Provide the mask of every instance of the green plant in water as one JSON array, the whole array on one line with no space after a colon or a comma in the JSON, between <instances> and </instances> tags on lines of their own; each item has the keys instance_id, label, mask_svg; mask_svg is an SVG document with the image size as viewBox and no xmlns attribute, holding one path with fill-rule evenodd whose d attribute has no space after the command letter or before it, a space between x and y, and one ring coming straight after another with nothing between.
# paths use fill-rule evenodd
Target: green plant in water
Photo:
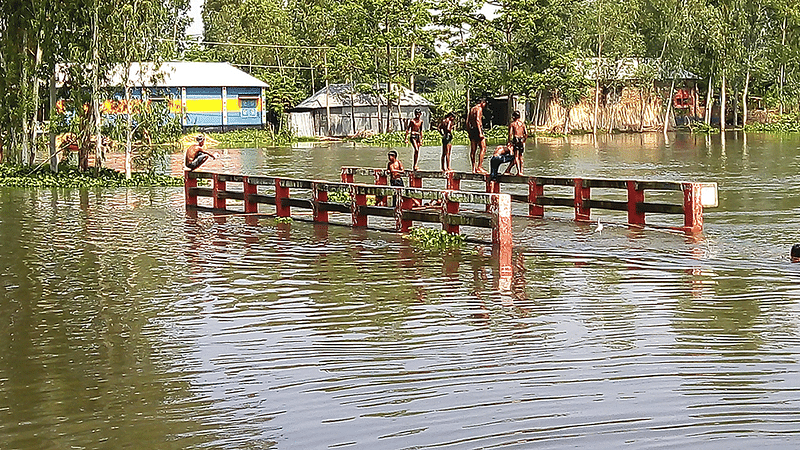
<instances>
[{"instance_id":1,"label":"green plant in water","mask_svg":"<svg viewBox=\"0 0 800 450\"><path fill-rule=\"evenodd\" d=\"M800 115L796 114L786 114L781 116L775 121L767 123L755 123L744 125L744 131L759 132L788 133L793 133L800 132Z\"/></svg>"},{"instance_id":2,"label":"green plant in water","mask_svg":"<svg viewBox=\"0 0 800 450\"><path fill-rule=\"evenodd\" d=\"M328 202L349 204L351 200L350 193L345 191L328 191Z\"/></svg>"},{"instance_id":3,"label":"green plant in water","mask_svg":"<svg viewBox=\"0 0 800 450\"><path fill-rule=\"evenodd\" d=\"M464 236L460 234L452 234L445 231L431 228L419 227L414 227L406 237L419 246L429 249L436 249L441 250L457 248L461 248L464 244Z\"/></svg>"},{"instance_id":4,"label":"green plant in water","mask_svg":"<svg viewBox=\"0 0 800 450\"><path fill-rule=\"evenodd\" d=\"M0 164L0 186L9 187L42 188L84 188L145 186L150 187L183 186L183 179L159 174L135 172L128 181L123 174L108 168L100 169L99 173L94 169L83 172L79 171L77 167L61 163L57 173L50 172L49 166L41 166L35 167Z\"/></svg>"},{"instance_id":5,"label":"green plant in water","mask_svg":"<svg viewBox=\"0 0 800 450\"><path fill-rule=\"evenodd\" d=\"M290 217L277 217L276 219L276 223L281 224L288 224L293 222L293 219Z\"/></svg>"},{"instance_id":6,"label":"green plant in water","mask_svg":"<svg viewBox=\"0 0 800 450\"><path fill-rule=\"evenodd\" d=\"M719 129L706 124L705 122L697 121L699 122L694 122L690 124L690 128L692 133L705 134L710 134L719 133Z\"/></svg>"}]
</instances>

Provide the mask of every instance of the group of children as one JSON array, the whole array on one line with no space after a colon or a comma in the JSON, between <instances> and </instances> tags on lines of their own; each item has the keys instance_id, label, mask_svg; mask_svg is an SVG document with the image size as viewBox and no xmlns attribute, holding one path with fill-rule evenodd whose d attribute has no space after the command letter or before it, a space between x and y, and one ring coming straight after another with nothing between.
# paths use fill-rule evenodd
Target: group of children
<instances>
[{"instance_id":1,"label":"group of children","mask_svg":"<svg viewBox=\"0 0 800 450\"><path fill-rule=\"evenodd\" d=\"M513 120L508 128L508 136L506 144L497 147L490 160L491 171L487 173L482 166L486 150L486 140L482 127L483 110L486 106L486 99L481 99L469 112L466 123L466 128L470 141L470 155L474 173L488 174L493 181L499 177L499 169L502 164L510 163L503 175L509 175L512 169L516 166L518 175L523 175L523 157L527 135L527 130L519 112L515 110L512 115ZM450 112L443 119L436 130L441 134L442 144L441 168L443 172L452 172L450 155L452 147L453 130L455 126L455 114ZM414 118L410 120L406 132L405 142L410 142L413 149L413 170L418 170L419 150L423 142L423 123L420 110L416 108ZM389 161L387 168L392 186L403 186L402 176L404 172L402 163L398 158L397 151L389 151L388 156Z\"/></svg>"}]
</instances>

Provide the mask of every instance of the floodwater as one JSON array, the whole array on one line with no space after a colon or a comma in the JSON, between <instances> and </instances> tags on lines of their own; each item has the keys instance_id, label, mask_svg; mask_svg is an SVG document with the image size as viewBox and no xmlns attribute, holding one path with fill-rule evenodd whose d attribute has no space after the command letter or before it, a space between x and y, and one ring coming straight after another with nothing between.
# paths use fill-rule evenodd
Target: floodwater
<instances>
[{"instance_id":1,"label":"floodwater","mask_svg":"<svg viewBox=\"0 0 800 450\"><path fill-rule=\"evenodd\" d=\"M619 214L592 211L606 226L573 223L571 210L548 209L544 219L514 218L514 272L510 289L499 288L496 256L488 245L472 242L465 251L445 254L418 249L395 233L306 223L277 224L269 217L252 224L241 217L186 216L182 188L92 190L0 189L0 449L363 449L594 448L796 448L800 443L800 265L790 262L789 248L800 239L800 135L729 134L725 136L643 135L584 136L530 141L525 154L527 175L719 182L719 208L706 211L704 233L692 237L663 228L628 229ZM342 165L383 167L386 149L335 143L225 152L205 169L335 180ZM423 147L420 167L430 171L439 168L439 148ZM453 168L464 171L470 165L464 146L453 147ZM681 226L681 217L652 217L656 224ZM411 166L411 150L400 148L401 160Z\"/></svg>"}]
</instances>

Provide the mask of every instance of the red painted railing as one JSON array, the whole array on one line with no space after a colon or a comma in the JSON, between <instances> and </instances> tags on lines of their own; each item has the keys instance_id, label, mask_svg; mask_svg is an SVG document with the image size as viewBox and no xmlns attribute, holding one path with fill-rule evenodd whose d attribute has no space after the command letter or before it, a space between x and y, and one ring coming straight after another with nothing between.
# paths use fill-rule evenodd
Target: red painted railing
<instances>
[{"instance_id":1,"label":"red painted railing","mask_svg":"<svg viewBox=\"0 0 800 450\"><path fill-rule=\"evenodd\" d=\"M496 181L490 181L487 175L459 172L444 173L436 171L406 171L405 176L409 177L409 184L422 187L422 179L435 179L444 180L447 189L459 189L462 180L476 181L485 183L487 193L500 193L501 185L505 184L528 185L528 195L511 195L512 201L529 204L529 217L544 217L545 207L560 206L574 208L575 221L590 221L592 209L623 211L627 212L627 223L634 226L644 226L646 213L654 213L684 215L683 227L671 227L691 233L703 231L703 209L717 206L717 183L634 180L623 180L503 175ZM342 181L354 182L356 175L374 177L375 184L386 184L386 170L380 169L353 167L341 167ZM645 191L679 191L683 193L683 204L646 202ZM614 190L624 190L627 195L626 201L600 200L591 198L593 189ZM545 195L545 188L554 186L572 188L574 193L571 197Z\"/></svg>"}]
</instances>

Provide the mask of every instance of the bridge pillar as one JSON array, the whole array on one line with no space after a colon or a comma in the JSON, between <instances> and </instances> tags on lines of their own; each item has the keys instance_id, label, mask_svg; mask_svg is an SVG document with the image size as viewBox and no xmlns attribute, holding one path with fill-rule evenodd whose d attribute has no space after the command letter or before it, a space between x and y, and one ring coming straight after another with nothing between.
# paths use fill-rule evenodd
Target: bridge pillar
<instances>
[{"instance_id":1,"label":"bridge pillar","mask_svg":"<svg viewBox=\"0 0 800 450\"><path fill-rule=\"evenodd\" d=\"M275 197L276 215L279 217L291 217L291 209L289 205L284 203L284 199L287 200L290 198L290 192L289 188L282 186L281 178L275 178Z\"/></svg>"},{"instance_id":2,"label":"bridge pillar","mask_svg":"<svg viewBox=\"0 0 800 450\"><path fill-rule=\"evenodd\" d=\"M590 199L590 188L583 185L583 179L579 178L575 178L574 183L575 199L574 197L575 211L575 221L590 221L590 209L587 204Z\"/></svg>"},{"instance_id":3,"label":"bridge pillar","mask_svg":"<svg viewBox=\"0 0 800 450\"><path fill-rule=\"evenodd\" d=\"M192 172L188 170L184 170L185 202L186 206L197 206L197 196L195 190L197 186L197 179L192 176Z\"/></svg>"},{"instance_id":4,"label":"bridge pillar","mask_svg":"<svg viewBox=\"0 0 800 450\"><path fill-rule=\"evenodd\" d=\"M539 197L543 196L544 192L544 185L538 184L535 178L530 178L528 182L529 194L528 198L529 208L529 216L538 217L544 217L544 207L538 204Z\"/></svg>"},{"instance_id":5,"label":"bridge pillar","mask_svg":"<svg viewBox=\"0 0 800 450\"><path fill-rule=\"evenodd\" d=\"M327 223L329 219L328 215L328 211L323 209L323 205L320 204L328 201L328 193L327 188L323 189L325 183L313 182L312 185L312 194L313 198L312 205L312 213L314 222L323 223Z\"/></svg>"},{"instance_id":6,"label":"bridge pillar","mask_svg":"<svg viewBox=\"0 0 800 450\"><path fill-rule=\"evenodd\" d=\"M701 189L702 185L699 183L685 183L683 187L684 197L684 225L683 230L688 233L696 233L702 231L703 227L703 207L701 201Z\"/></svg>"},{"instance_id":7,"label":"bridge pillar","mask_svg":"<svg viewBox=\"0 0 800 450\"><path fill-rule=\"evenodd\" d=\"M638 182L631 180L626 181L627 189L627 197L628 223L634 225L638 225L645 226L645 213L638 210L637 205L645 202L645 191L637 188Z\"/></svg>"},{"instance_id":8,"label":"bridge pillar","mask_svg":"<svg viewBox=\"0 0 800 450\"><path fill-rule=\"evenodd\" d=\"M257 185L250 183L248 177L244 175L243 180L243 186L244 208L244 213L258 213L258 204L251 196L257 195Z\"/></svg>"},{"instance_id":9,"label":"bridge pillar","mask_svg":"<svg viewBox=\"0 0 800 450\"><path fill-rule=\"evenodd\" d=\"M226 199L219 194L224 192L226 189L226 182L220 180L220 174L214 173L212 180L213 184L212 188L213 208L223 210L226 208Z\"/></svg>"}]
</instances>

